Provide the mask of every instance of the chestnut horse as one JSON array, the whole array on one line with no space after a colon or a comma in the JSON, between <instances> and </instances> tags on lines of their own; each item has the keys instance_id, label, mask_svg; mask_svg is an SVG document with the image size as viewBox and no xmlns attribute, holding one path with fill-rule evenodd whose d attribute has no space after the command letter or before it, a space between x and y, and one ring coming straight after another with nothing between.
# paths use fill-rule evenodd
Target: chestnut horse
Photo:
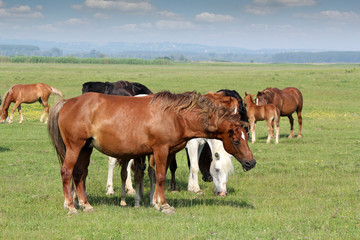
<instances>
[{"instance_id":1,"label":"chestnut horse","mask_svg":"<svg viewBox=\"0 0 360 240\"><path fill-rule=\"evenodd\" d=\"M43 122L44 116L49 114L49 110L48 99L51 93L53 93L64 97L64 95L58 90L50 86L43 83L38 83L36 84L18 84L11 87L5 94L3 103L0 110L0 123L4 123L8 115L8 110L11 103L15 103L11 111L10 117L8 121L9 123L13 123L13 114L17 107L20 117L20 123L24 122L23 121L23 117L21 109L21 103L33 103L39 101L44 108L44 112L41 116L40 121ZM45 122L47 124L47 118Z\"/></svg>"},{"instance_id":2,"label":"chestnut horse","mask_svg":"<svg viewBox=\"0 0 360 240\"><path fill-rule=\"evenodd\" d=\"M187 141L195 137L222 139L226 151L232 154L241 164L245 171L252 169L257 164L247 143L247 135L241 126L243 122L226 109L217 107L207 98L197 93L172 94L167 91L139 98L100 94L96 93L87 93L77 97L66 100L61 100L54 104L50 112L48 130L62 166L61 171L64 195L64 207L69 209L69 213L77 213L72 200L70 182L73 177L80 205L86 211L90 211L94 208L89 204L85 191L85 183L91 154L94 147L104 154L121 159L130 159L152 154L151 167L155 162L156 172L156 187L153 199L156 209L166 213L174 213L174 208L169 206L166 201L164 189L166 170L174 154L184 148Z\"/></svg>"},{"instance_id":3,"label":"chestnut horse","mask_svg":"<svg viewBox=\"0 0 360 240\"><path fill-rule=\"evenodd\" d=\"M276 139L276 143L280 142L279 141L279 128L280 112L278 108L277 108L272 104L268 104L259 106L254 103L252 97L255 95L251 95L245 92L245 95L244 102L247 108L247 115L249 120L251 132L252 134L252 143L255 143L256 139L255 133L256 131L256 121L261 121L266 120L268 128L268 137L266 143L270 143L271 138L273 135L273 126L275 123Z\"/></svg>"},{"instance_id":4,"label":"chestnut horse","mask_svg":"<svg viewBox=\"0 0 360 240\"><path fill-rule=\"evenodd\" d=\"M258 92L256 100L257 105L262 105L270 103L274 104L280 111L280 116L287 116L289 119L291 129L290 133L289 138L294 138L294 129L293 131L294 120L291 114L296 111L298 119L299 127L299 132L297 137L300 138L302 137L302 117L301 113L303 105L303 98L301 92L297 88L289 87L281 90L277 88L267 88L260 92Z\"/></svg>"}]
</instances>

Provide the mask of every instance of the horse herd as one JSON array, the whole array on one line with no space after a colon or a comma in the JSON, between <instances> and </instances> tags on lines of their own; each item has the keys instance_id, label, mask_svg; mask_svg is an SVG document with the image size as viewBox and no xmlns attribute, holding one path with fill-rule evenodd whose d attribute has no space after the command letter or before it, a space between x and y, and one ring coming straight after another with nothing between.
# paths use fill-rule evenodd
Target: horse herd
<instances>
[{"instance_id":1,"label":"horse herd","mask_svg":"<svg viewBox=\"0 0 360 240\"><path fill-rule=\"evenodd\" d=\"M88 202L86 194L86 179L92 151L94 147L109 157L109 168L107 184L107 194L113 194L113 170L117 161L121 166L122 191L120 205L126 206L125 197L126 191L133 192L130 169L133 169L136 189L135 206L139 207L143 194L143 181L147 156L149 165L148 170L150 182L150 205L165 213L174 213L174 208L167 203L164 189L166 172L170 167L171 177L171 189L176 190L175 172L177 168L175 154L185 147L190 171L188 185L188 191L201 193L198 181L198 171L203 172L203 181L213 181L216 195L225 196L227 179L233 168L230 156L236 157L246 172L256 166L256 162L248 145L249 125L252 136L252 143L255 142L256 121L266 120L268 128L267 144L274 136L275 125L275 142L279 143L279 116L288 116L290 123L290 138L294 136L292 112L297 112L299 127L298 137L302 137L302 119L301 114L303 102L302 95L298 89L290 87L282 90L275 88L267 88L257 94L255 102L252 95L245 92L244 100L235 90L223 89L203 95L194 91L177 94L164 91L155 94L143 84L125 81L113 82L88 82L83 84L82 95L65 100L61 99L54 104L49 112L48 99L51 93L65 97L62 93L55 88L42 83L34 84L19 84L12 87L5 93L0 112L0 123L6 122L10 105L15 102L7 122L12 123L14 111L18 108L21 123L23 121L20 103L32 103L38 101L45 107L40 122L47 114L48 131L62 167L61 174L65 201L63 206L68 209L70 214L78 212L73 203L77 197L79 206L85 211L92 211L93 207Z\"/></svg>"}]
</instances>

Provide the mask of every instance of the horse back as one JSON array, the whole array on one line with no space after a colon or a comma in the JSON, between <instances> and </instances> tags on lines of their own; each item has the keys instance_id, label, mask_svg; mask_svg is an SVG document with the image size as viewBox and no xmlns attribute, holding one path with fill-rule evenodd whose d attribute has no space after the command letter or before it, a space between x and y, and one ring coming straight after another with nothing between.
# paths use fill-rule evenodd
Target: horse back
<instances>
[{"instance_id":1,"label":"horse back","mask_svg":"<svg viewBox=\"0 0 360 240\"><path fill-rule=\"evenodd\" d=\"M273 104L278 108L279 108L281 116L286 116L291 114L296 111L300 111L302 110L303 100L301 92L296 88L292 87L289 87L284 89L276 91L275 90L275 94Z\"/></svg>"},{"instance_id":2,"label":"horse back","mask_svg":"<svg viewBox=\"0 0 360 240\"><path fill-rule=\"evenodd\" d=\"M87 93L68 100L60 111L59 118L59 123L62 136L68 136L70 141L78 142L82 140L84 144L90 140L93 146L105 154L111 156L119 158L131 158L153 153L153 144L164 144L168 142L171 146L170 135L175 135L176 123L168 119L172 116L164 116L164 112L158 109L156 104L149 104L153 96L147 96L139 98L122 96L108 95L93 93Z\"/></svg>"}]
</instances>

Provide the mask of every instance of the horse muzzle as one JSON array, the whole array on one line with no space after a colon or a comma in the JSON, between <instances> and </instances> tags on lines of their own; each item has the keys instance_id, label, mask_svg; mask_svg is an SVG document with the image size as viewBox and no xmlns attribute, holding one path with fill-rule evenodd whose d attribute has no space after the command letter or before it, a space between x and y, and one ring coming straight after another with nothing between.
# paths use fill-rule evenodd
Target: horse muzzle
<instances>
[{"instance_id":1,"label":"horse muzzle","mask_svg":"<svg viewBox=\"0 0 360 240\"><path fill-rule=\"evenodd\" d=\"M246 162L241 163L244 171L245 171L245 172L250 170L255 167L256 163L256 161L254 158L252 161Z\"/></svg>"}]
</instances>

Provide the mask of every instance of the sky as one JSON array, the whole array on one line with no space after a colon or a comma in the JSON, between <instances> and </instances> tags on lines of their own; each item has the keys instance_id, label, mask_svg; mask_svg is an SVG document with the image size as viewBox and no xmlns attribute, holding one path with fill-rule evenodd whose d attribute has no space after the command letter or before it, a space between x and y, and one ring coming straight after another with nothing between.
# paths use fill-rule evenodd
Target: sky
<instances>
[{"instance_id":1,"label":"sky","mask_svg":"<svg viewBox=\"0 0 360 240\"><path fill-rule=\"evenodd\" d=\"M51 1L47 0L0 0L0 44L2 39L59 41L60 42L88 42L100 44L105 44L109 42L125 42L148 43L167 42L201 44L212 46L227 46L251 49L306 49L329 50L360 51L360 0L206 0L72 0Z\"/></svg>"}]
</instances>

